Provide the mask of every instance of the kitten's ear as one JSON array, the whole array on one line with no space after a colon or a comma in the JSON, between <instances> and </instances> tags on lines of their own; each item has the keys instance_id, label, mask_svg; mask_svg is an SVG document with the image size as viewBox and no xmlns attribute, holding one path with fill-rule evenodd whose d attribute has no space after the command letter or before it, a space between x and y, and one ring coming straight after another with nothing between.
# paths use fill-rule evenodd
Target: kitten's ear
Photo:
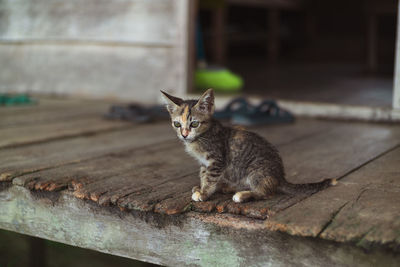
<instances>
[{"instance_id":1,"label":"kitten's ear","mask_svg":"<svg viewBox=\"0 0 400 267\"><path fill-rule=\"evenodd\" d=\"M210 88L202 95L195 106L196 109L200 112L205 114L212 115L214 112L214 94L213 89Z\"/></svg>"},{"instance_id":2,"label":"kitten's ear","mask_svg":"<svg viewBox=\"0 0 400 267\"><path fill-rule=\"evenodd\" d=\"M174 111L175 109L180 106L183 102L184 101L180 98L172 96L163 91L161 91L163 100L166 105L166 107L169 113L175 112Z\"/></svg>"}]
</instances>

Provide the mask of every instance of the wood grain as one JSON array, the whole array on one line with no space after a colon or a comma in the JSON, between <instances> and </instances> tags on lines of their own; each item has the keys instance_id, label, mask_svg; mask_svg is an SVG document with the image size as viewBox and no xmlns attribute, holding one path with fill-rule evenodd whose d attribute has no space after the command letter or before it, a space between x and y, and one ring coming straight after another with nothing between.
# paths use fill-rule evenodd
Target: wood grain
<instances>
[{"instance_id":1,"label":"wood grain","mask_svg":"<svg viewBox=\"0 0 400 267\"><path fill-rule=\"evenodd\" d=\"M380 124L354 123L337 124L335 122L332 130L292 143L279 148L285 165L286 173L288 180L295 183L314 182L329 178L339 178L362 165L372 160L379 155L391 149L400 143L400 127Z\"/></svg>"},{"instance_id":2,"label":"wood grain","mask_svg":"<svg viewBox=\"0 0 400 267\"><path fill-rule=\"evenodd\" d=\"M0 130L7 129L11 131L10 127L16 127L37 126L49 123L60 123L73 120L78 120L84 118L99 118L108 111L110 104L106 103L101 103L89 101L78 101L63 103L59 103L56 105L47 105L46 103L42 104L39 98L39 103L23 107L4 107L0 108Z\"/></svg>"},{"instance_id":3,"label":"wood grain","mask_svg":"<svg viewBox=\"0 0 400 267\"><path fill-rule=\"evenodd\" d=\"M353 173L343 179L343 183L352 185L355 184L363 188L356 193L357 198L343 207L320 234L321 237L341 241L357 241L360 245L368 247L373 245L377 242L380 244L389 244L393 246L398 246L400 238L400 206L397 204L400 203L400 171L399 167L400 159L400 147L393 150Z\"/></svg>"},{"instance_id":4,"label":"wood grain","mask_svg":"<svg viewBox=\"0 0 400 267\"><path fill-rule=\"evenodd\" d=\"M183 145L178 141L168 122L144 125L123 126L125 123L104 121L89 114L102 106L71 110L82 105L78 104L73 106L66 105L58 109L53 105L28 114L17 112L15 117L21 117L21 123L7 129L0 130L3 135L3 145L18 144L18 147L0 149L0 171L2 180L12 181L14 186L23 186L36 193L63 191L69 190L74 197L87 200L101 206L116 206L122 210L167 215L175 215L190 211L213 214L226 213L265 221L263 227L276 231L283 231L295 235L310 236L342 241L359 241L365 246L374 242L382 244L397 244L396 207L385 209L384 217L374 221L373 216L375 211L396 198L399 177L397 168L400 155L400 127L393 125L339 122L301 119L292 124L278 125L250 128L276 145L284 160L288 180L297 183L316 182L326 178L342 178L338 186L332 187L313 195L294 195L275 194L265 200L246 203L232 203L231 194L216 194L207 202L191 202L191 188L199 183L198 174L198 163L185 153ZM21 125L23 120L29 121L43 116L43 122L37 126L33 124ZM353 220L346 220L352 213L360 214L364 212L369 219L367 224L360 215ZM352 221L365 226L350 232ZM63 122L57 122L56 118L69 114ZM388 192L387 197L375 201L383 192ZM372 196L372 200L363 197L367 194ZM378 225L382 225L389 231L385 232ZM3 116L13 118L10 113ZM50 117L49 110L54 110ZM121 126L128 129L117 129Z\"/></svg>"},{"instance_id":5,"label":"wood grain","mask_svg":"<svg viewBox=\"0 0 400 267\"><path fill-rule=\"evenodd\" d=\"M44 190L48 191L59 190L69 187L77 198L89 199L103 205L117 205L122 209L158 212L168 214L174 214L188 211L230 213L260 219L265 219L285 210L308 197L308 195L301 195L293 196L277 194L266 200L238 204L232 202L231 195L225 195L217 194L208 201L203 203L190 203L190 191L193 186L198 184L197 172L199 167L183 150L183 146L173 139L170 141L148 146L142 149L133 149L114 153L80 163L64 165L14 178L13 183L26 186L32 190ZM371 134L364 136L366 124L352 124L333 122L323 122L311 120L305 120L289 125L257 128L257 132L277 145L279 150L283 151L285 162L291 162L289 169L299 169L301 173L288 172L288 179L292 181L315 182L321 180L321 172L332 173L331 178L338 178L378 155L390 146L398 143L397 139L393 139L397 134L396 129L389 126L379 125L369 126ZM349 148L358 150L362 154L359 158L349 152ZM331 215L330 211L336 208L337 203L332 202L332 209L325 211L327 217ZM306 164L302 159L310 157L311 154L314 159ZM321 228L307 229L317 235ZM338 186L338 190L352 194L352 190L345 190ZM354 144L354 137L360 138ZM290 153L294 148L298 153ZM325 217L321 216L319 221L323 221ZM370 144L381 144L376 147Z\"/></svg>"},{"instance_id":6,"label":"wood grain","mask_svg":"<svg viewBox=\"0 0 400 267\"><path fill-rule=\"evenodd\" d=\"M133 128L132 123L119 121L112 121L101 118L101 116L87 116L90 118L77 118L69 121L64 118L61 119L61 121L43 124L37 124L18 127L13 127L0 129L0 148L12 147L49 141L59 139L69 138L77 136L94 135L104 132L121 129Z\"/></svg>"},{"instance_id":7,"label":"wood grain","mask_svg":"<svg viewBox=\"0 0 400 267\"><path fill-rule=\"evenodd\" d=\"M103 155L120 151L132 149L157 143L168 140L173 140L173 134L166 123L158 123L160 124L138 126L132 129L117 131L91 136L81 136L74 138L45 143L0 150L0 180L9 180L16 176L74 162L78 162Z\"/></svg>"},{"instance_id":8,"label":"wood grain","mask_svg":"<svg viewBox=\"0 0 400 267\"><path fill-rule=\"evenodd\" d=\"M38 166L33 162L19 162L20 169L24 170L28 166L36 167L37 169L23 171L24 175L10 174L9 179L15 175L19 176L13 180L13 184L25 186L32 190L57 191L68 187L73 190L76 197L91 200L97 202L101 205L117 205L123 209L154 210L162 213L171 214L187 210L191 198L186 196L193 186L198 184L198 165L185 153L181 144L174 138L170 126L166 123L161 126L149 126L143 129L139 127L142 133L149 132L159 134L164 130L171 133L172 141L151 145L141 149L134 148L121 151L118 145L125 144L130 132L103 134L79 141L75 138L68 140L58 140L57 142L29 147L35 153L44 149L52 160L48 166ZM286 125L261 127L255 130L277 145L286 144L298 139L307 138L330 129L331 124L312 120L306 120ZM273 200L269 202L260 202L254 205L241 205L237 206L227 203L227 209L220 207L220 212L231 212L257 218L266 218L267 212L271 212L270 205L277 202ZM74 160L69 160L73 153L54 159L55 147L68 146L72 150L76 150ZM96 153L92 154L93 146L102 150L106 155L98 157ZM215 210L221 199L212 204L206 203L211 210ZM207 208L194 205L190 208L200 211L206 211ZM25 153L26 149L21 148L16 154ZM230 200L231 196L222 196L223 200ZM150 135L146 138L152 144ZM190 174L186 178L179 180L179 178ZM48 124L47 126L51 128L53 124ZM108 140L104 146L104 140ZM96 157L91 159L86 157Z\"/></svg>"},{"instance_id":9,"label":"wood grain","mask_svg":"<svg viewBox=\"0 0 400 267\"><path fill-rule=\"evenodd\" d=\"M398 219L400 208L398 204L400 193L400 172L398 168L400 149L398 147L341 179L337 186L329 188L306 199L270 218L266 223L269 229L282 231L295 235L319 237L339 241L349 241L356 242L360 245L366 247L378 244L398 245L400 226Z\"/></svg>"},{"instance_id":10,"label":"wood grain","mask_svg":"<svg viewBox=\"0 0 400 267\"><path fill-rule=\"evenodd\" d=\"M400 234L400 220L399 216L400 212L400 188L387 185L381 185L379 186L372 186L365 188L359 192L357 198L340 209L320 235L323 238L343 242L347 241L356 242L360 246L367 248L376 244L385 245L395 248L399 246Z\"/></svg>"}]
</instances>

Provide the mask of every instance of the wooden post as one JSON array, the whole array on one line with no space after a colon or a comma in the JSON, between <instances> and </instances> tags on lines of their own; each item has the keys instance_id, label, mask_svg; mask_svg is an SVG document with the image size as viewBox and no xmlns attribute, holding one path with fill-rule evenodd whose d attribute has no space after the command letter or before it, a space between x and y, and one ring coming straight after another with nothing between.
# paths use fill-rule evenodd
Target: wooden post
<instances>
[{"instance_id":1,"label":"wooden post","mask_svg":"<svg viewBox=\"0 0 400 267\"><path fill-rule=\"evenodd\" d=\"M279 44L280 46L279 29L280 25L279 18L279 10L275 8L270 8L272 9L268 9L268 17L267 15L268 23L268 42L267 46L268 60L271 63L276 63L278 59L279 55Z\"/></svg>"},{"instance_id":2,"label":"wooden post","mask_svg":"<svg viewBox=\"0 0 400 267\"><path fill-rule=\"evenodd\" d=\"M226 13L226 6L222 5L212 11L212 17L213 30L214 42L213 47L214 57L215 63L219 65L224 65L226 60L226 46L225 35Z\"/></svg>"},{"instance_id":3,"label":"wooden post","mask_svg":"<svg viewBox=\"0 0 400 267\"><path fill-rule=\"evenodd\" d=\"M198 0L192 0L194 1L189 1L188 6L187 31L187 46L188 52L187 61L187 73L186 77L187 81L187 88L186 93L193 92L194 90L194 74L196 66L196 45L195 41L196 35L196 24L198 13Z\"/></svg>"},{"instance_id":4,"label":"wooden post","mask_svg":"<svg viewBox=\"0 0 400 267\"><path fill-rule=\"evenodd\" d=\"M400 3L398 3L397 10L398 10L397 15L397 33L396 48L395 55L396 53L395 68L394 74L393 99L393 108L399 110L400 110L400 20L399 16L400 12Z\"/></svg>"},{"instance_id":5,"label":"wooden post","mask_svg":"<svg viewBox=\"0 0 400 267\"><path fill-rule=\"evenodd\" d=\"M377 58L378 54L377 48L378 34L378 27L377 29L378 20L377 15L371 13L367 15L367 64L368 70L373 72L377 70L378 60Z\"/></svg>"}]
</instances>

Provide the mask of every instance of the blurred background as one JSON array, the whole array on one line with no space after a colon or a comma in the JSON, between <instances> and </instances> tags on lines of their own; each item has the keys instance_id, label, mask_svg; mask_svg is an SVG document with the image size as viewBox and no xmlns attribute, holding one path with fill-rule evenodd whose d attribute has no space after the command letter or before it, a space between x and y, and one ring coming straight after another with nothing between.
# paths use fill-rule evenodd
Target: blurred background
<instances>
[{"instance_id":1,"label":"blurred background","mask_svg":"<svg viewBox=\"0 0 400 267\"><path fill-rule=\"evenodd\" d=\"M232 0L223 2L220 8L211 5L207 6L200 1L199 19L204 30L205 49L211 63L225 66L244 78L243 92L247 94L256 94L265 97L301 101L325 102L356 105L391 106L392 98L396 35L396 1L375 0L333 1L245 1Z\"/></svg>"},{"instance_id":2,"label":"blurred background","mask_svg":"<svg viewBox=\"0 0 400 267\"><path fill-rule=\"evenodd\" d=\"M371 106L391 107L393 95L393 78L395 51L397 1L391 0L318 1L314 0L201 0L197 1L161 0L119 0L115 1L95 0L82 1L18 0L0 0L0 62L2 66L0 74L0 92L25 92L70 95L93 98L123 99L151 103L158 101L160 88L176 95L188 94L211 87L222 93L256 95L265 98Z\"/></svg>"}]
</instances>

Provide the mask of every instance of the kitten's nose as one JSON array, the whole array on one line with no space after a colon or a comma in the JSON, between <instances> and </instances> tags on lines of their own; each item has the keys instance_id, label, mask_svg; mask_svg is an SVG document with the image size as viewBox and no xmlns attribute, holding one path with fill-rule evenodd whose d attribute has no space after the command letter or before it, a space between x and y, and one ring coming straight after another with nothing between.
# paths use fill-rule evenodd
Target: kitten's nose
<instances>
[{"instance_id":1,"label":"kitten's nose","mask_svg":"<svg viewBox=\"0 0 400 267\"><path fill-rule=\"evenodd\" d=\"M187 129L183 129L181 133L181 135L185 138L189 135L189 131Z\"/></svg>"}]
</instances>

